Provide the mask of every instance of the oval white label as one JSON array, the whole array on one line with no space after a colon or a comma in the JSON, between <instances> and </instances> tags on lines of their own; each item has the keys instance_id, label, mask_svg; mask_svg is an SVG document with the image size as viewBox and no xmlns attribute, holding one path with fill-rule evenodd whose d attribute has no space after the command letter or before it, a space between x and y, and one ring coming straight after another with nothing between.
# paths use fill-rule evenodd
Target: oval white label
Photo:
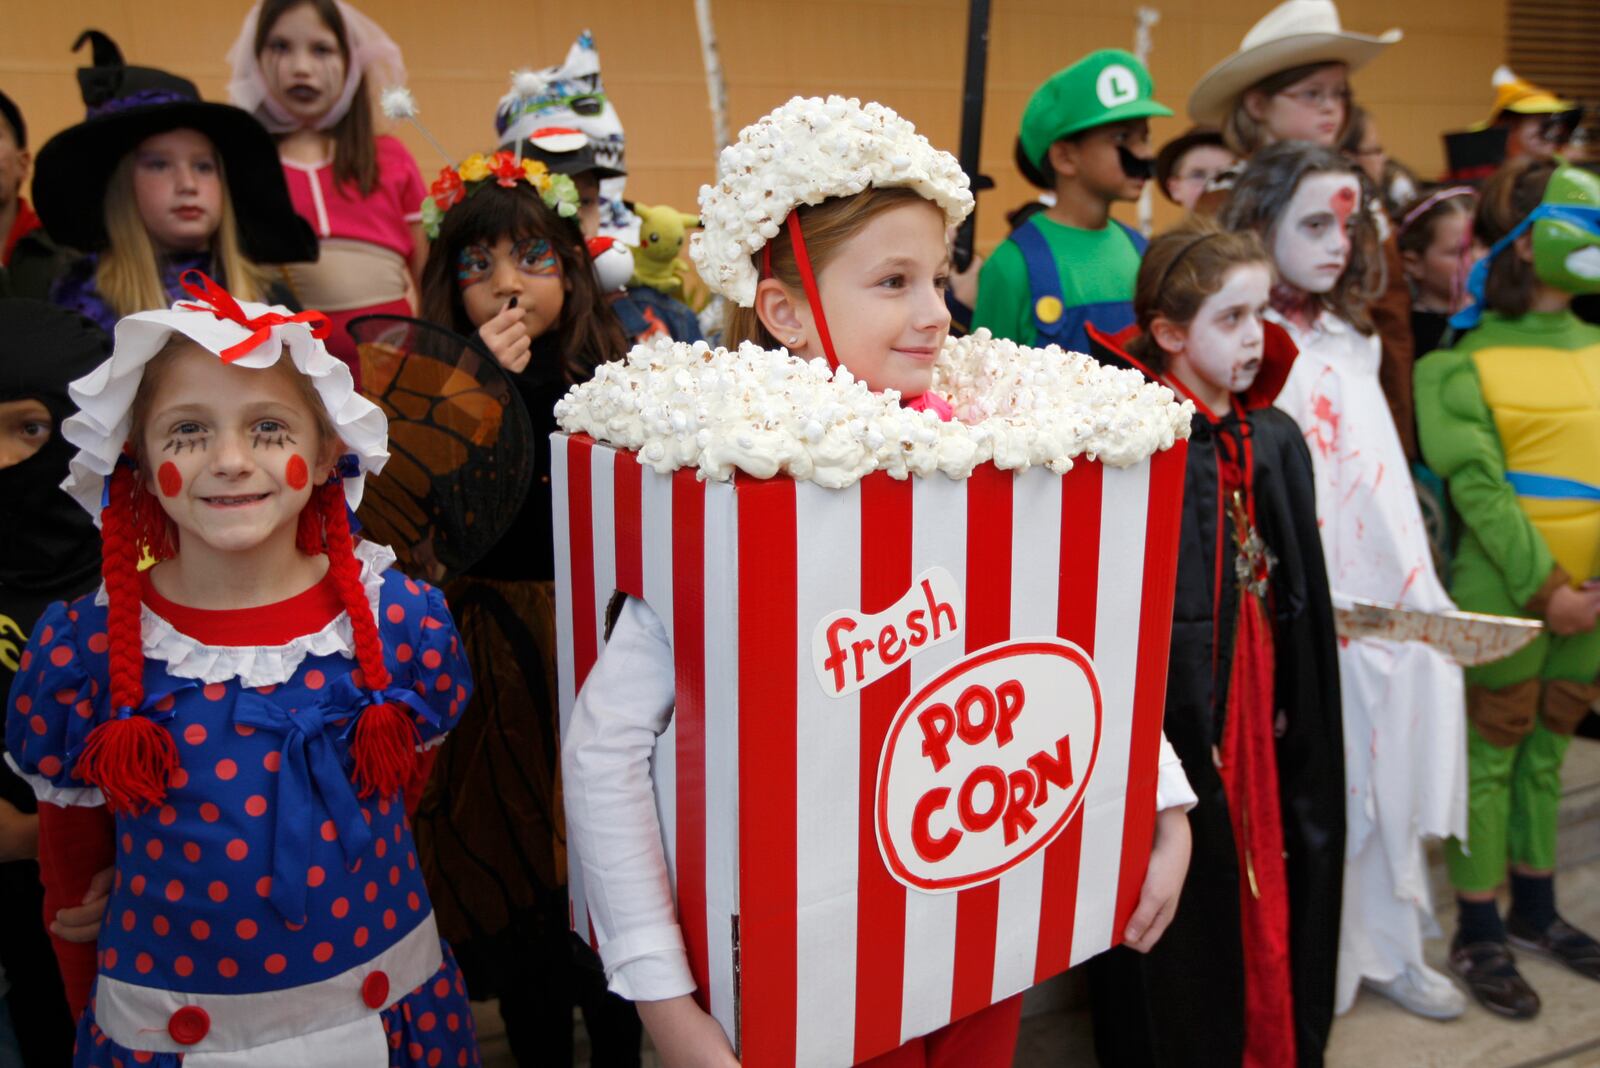
<instances>
[{"instance_id":1,"label":"oval white label","mask_svg":"<svg viewBox=\"0 0 1600 1068\"><path fill-rule=\"evenodd\" d=\"M987 883L1023 861L1057 836L1077 811L1094 768L1101 730L1102 700L1092 661L1080 647L1058 638L1017 639L981 650L955 663L905 702L892 722L882 750L877 779L875 820L880 853L894 878L924 893L952 891Z\"/></svg>"},{"instance_id":2,"label":"oval white label","mask_svg":"<svg viewBox=\"0 0 1600 1068\"><path fill-rule=\"evenodd\" d=\"M1111 64L1104 68L1097 77L1096 88L1097 95L1103 107L1110 108L1131 102L1139 98L1139 87L1137 78L1129 68L1120 64Z\"/></svg>"}]
</instances>

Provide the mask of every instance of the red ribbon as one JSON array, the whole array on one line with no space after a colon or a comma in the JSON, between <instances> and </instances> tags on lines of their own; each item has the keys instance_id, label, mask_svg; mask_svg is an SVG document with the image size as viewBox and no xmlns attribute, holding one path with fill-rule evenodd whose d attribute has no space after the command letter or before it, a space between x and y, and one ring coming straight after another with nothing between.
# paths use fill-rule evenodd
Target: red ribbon
<instances>
[{"instance_id":1,"label":"red ribbon","mask_svg":"<svg viewBox=\"0 0 1600 1068\"><path fill-rule=\"evenodd\" d=\"M234 297L205 273L191 268L180 275L180 284L198 303L177 305L185 310L209 312L220 320L232 321L252 332L248 338L225 349L219 354L224 363L231 363L252 351L270 338L273 327L291 323L302 323L310 326L313 337L324 340L332 331L332 322L322 311L309 310L287 316L272 311L256 317L249 317Z\"/></svg>"},{"instance_id":2,"label":"red ribbon","mask_svg":"<svg viewBox=\"0 0 1600 1068\"><path fill-rule=\"evenodd\" d=\"M820 343L831 369L837 369L839 365L833 346L823 310L819 291L806 247L800 222L796 212L791 211L786 221L794 249L797 266L808 302L813 312ZM770 241L762 247L762 265L760 275L763 279L774 276L771 264L771 245Z\"/></svg>"}]
</instances>

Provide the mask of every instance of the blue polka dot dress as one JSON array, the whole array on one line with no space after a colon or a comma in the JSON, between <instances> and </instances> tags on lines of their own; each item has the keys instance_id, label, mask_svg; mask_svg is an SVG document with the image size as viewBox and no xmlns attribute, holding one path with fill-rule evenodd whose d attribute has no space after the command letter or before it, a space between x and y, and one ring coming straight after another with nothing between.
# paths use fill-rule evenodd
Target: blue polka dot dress
<instances>
[{"instance_id":1,"label":"blue polka dot dress","mask_svg":"<svg viewBox=\"0 0 1600 1068\"><path fill-rule=\"evenodd\" d=\"M80 1020L75 1065L99 1068L156 1065L465 1066L479 1063L465 988L449 949L438 936L401 796L361 798L351 780L350 738L357 718L374 697L358 685L350 628L331 579L280 605L239 611L202 611L171 604L143 577L144 714L171 734L180 763L161 805L116 819L116 876L97 945L98 971L90 1004ZM59 805L102 805L100 793L73 775L88 733L110 715L104 595L53 606L40 620L20 663L6 719L7 756L44 801ZM392 679L380 698L409 712L424 747L440 742L466 706L471 687L466 658L441 592L385 568L393 556L365 543L357 549Z\"/></svg>"}]
</instances>

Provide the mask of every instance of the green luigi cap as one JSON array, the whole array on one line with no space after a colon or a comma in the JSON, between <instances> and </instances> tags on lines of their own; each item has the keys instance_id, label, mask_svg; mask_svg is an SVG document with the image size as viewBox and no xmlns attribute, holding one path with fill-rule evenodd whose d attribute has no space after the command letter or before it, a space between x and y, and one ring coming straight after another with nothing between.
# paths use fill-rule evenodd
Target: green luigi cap
<instances>
[{"instance_id":1,"label":"green luigi cap","mask_svg":"<svg viewBox=\"0 0 1600 1068\"><path fill-rule=\"evenodd\" d=\"M1060 139L1094 127L1132 119L1172 116L1172 110L1152 100L1153 82L1145 66L1131 53L1114 48L1094 52L1048 78L1032 95L1022 115L1019 138L1026 156L1041 167L1050 145Z\"/></svg>"}]
</instances>

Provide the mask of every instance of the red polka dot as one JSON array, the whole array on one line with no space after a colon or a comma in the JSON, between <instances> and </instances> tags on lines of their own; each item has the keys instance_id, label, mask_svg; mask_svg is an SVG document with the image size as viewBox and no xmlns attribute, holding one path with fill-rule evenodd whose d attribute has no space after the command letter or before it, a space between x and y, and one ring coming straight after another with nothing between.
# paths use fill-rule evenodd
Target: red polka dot
<instances>
[{"instance_id":1,"label":"red polka dot","mask_svg":"<svg viewBox=\"0 0 1600 1068\"><path fill-rule=\"evenodd\" d=\"M233 779L237 774L237 765L232 759L224 759L217 762L215 766L215 774L220 780L229 781Z\"/></svg>"},{"instance_id":2,"label":"red polka dot","mask_svg":"<svg viewBox=\"0 0 1600 1068\"><path fill-rule=\"evenodd\" d=\"M29 723L30 727L35 734L41 736L47 733L48 729L48 725L44 718L35 714L30 718Z\"/></svg>"},{"instance_id":3,"label":"red polka dot","mask_svg":"<svg viewBox=\"0 0 1600 1068\"><path fill-rule=\"evenodd\" d=\"M194 967L192 959L187 956L180 955L174 960L173 965L175 973L181 977L188 977L193 973Z\"/></svg>"},{"instance_id":4,"label":"red polka dot","mask_svg":"<svg viewBox=\"0 0 1600 1068\"><path fill-rule=\"evenodd\" d=\"M337 829L332 819L323 821L320 830L321 837L326 841L331 842L337 839Z\"/></svg>"},{"instance_id":5,"label":"red polka dot","mask_svg":"<svg viewBox=\"0 0 1600 1068\"><path fill-rule=\"evenodd\" d=\"M435 982L433 989L434 996L441 999L448 997L449 993L449 984L448 979L442 977Z\"/></svg>"},{"instance_id":6,"label":"red polka dot","mask_svg":"<svg viewBox=\"0 0 1600 1068\"><path fill-rule=\"evenodd\" d=\"M39 638L40 644L48 644L53 640L54 634L53 626L47 624L40 633Z\"/></svg>"},{"instance_id":7,"label":"red polka dot","mask_svg":"<svg viewBox=\"0 0 1600 1068\"><path fill-rule=\"evenodd\" d=\"M135 960L135 968L138 973L142 974L146 974L151 971L154 965L154 961L150 954L141 952L137 956Z\"/></svg>"},{"instance_id":8,"label":"red polka dot","mask_svg":"<svg viewBox=\"0 0 1600 1068\"><path fill-rule=\"evenodd\" d=\"M438 668L442 662L442 656L437 649L426 649L421 656L421 661L424 666L430 670Z\"/></svg>"},{"instance_id":9,"label":"red polka dot","mask_svg":"<svg viewBox=\"0 0 1600 1068\"><path fill-rule=\"evenodd\" d=\"M432 1012L424 1012L416 1018L416 1024L419 1029L426 1032L433 1030L437 1023L436 1015Z\"/></svg>"},{"instance_id":10,"label":"red polka dot","mask_svg":"<svg viewBox=\"0 0 1600 1068\"><path fill-rule=\"evenodd\" d=\"M169 781L170 786L176 789L184 788L188 784L189 778L188 772L184 768L180 767L172 772Z\"/></svg>"},{"instance_id":11,"label":"red polka dot","mask_svg":"<svg viewBox=\"0 0 1600 1068\"><path fill-rule=\"evenodd\" d=\"M256 731L256 728L250 725L241 723L234 723L234 729L237 735L241 737L252 737Z\"/></svg>"},{"instance_id":12,"label":"red polka dot","mask_svg":"<svg viewBox=\"0 0 1600 1068\"><path fill-rule=\"evenodd\" d=\"M152 839L146 842L145 850L151 860L159 860L164 851L163 843L158 839Z\"/></svg>"},{"instance_id":13,"label":"red polka dot","mask_svg":"<svg viewBox=\"0 0 1600 1068\"><path fill-rule=\"evenodd\" d=\"M362 948L367 944L368 938L368 931L366 927L362 926L357 928L353 936L354 945L358 948Z\"/></svg>"},{"instance_id":14,"label":"red polka dot","mask_svg":"<svg viewBox=\"0 0 1600 1068\"><path fill-rule=\"evenodd\" d=\"M129 883L130 892L136 896L143 894L146 883L145 875L139 874L133 876Z\"/></svg>"},{"instance_id":15,"label":"red polka dot","mask_svg":"<svg viewBox=\"0 0 1600 1068\"><path fill-rule=\"evenodd\" d=\"M172 694L168 694L157 701L154 707L156 711L163 712L171 711L175 706L176 696Z\"/></svg>"},{"instance_id":16,"label":"red polka dot","mask_svg":"<svg viewBox=\"0 0 1600 1068\"><path fill-rule=\"evenodd\" d=\"M219 880L215 880L210 883L208 887L208 894L212 900L219 903L227 900L229 895L228 887L225 883Z\"/></svg>"},{"instance_id":17,"label":"red polka dot","mask_svg":"<svg viewBox=\"0 0 1600 1068\"><path fill-rule=\"evenodd\" d=\"M249 855L249 846L243 839L235 838L229 841L224 849L230 860L241 861Z\"/></svg>"},{"instance_id":18,"label":"red polka dot","mask_svg":"<svg viewBox=\"0 0 1600 1068\"><path fill-rule=\"evenodd\" d=\"M103 654L107 652L109 645L108 635L104 632L98 632L89 636L86 643L88 648L93 652L97 654Z\"/></svg>"},{"instance_id":19,"label":"red polka dot","mask_svg":"<svg viewBox=\"0 0 1600 1068\"><path fill-rule=\"evenodd\" d=\"M237 976L238 972L238 965L232 958L224 957L219 960L217 964L217 970L222 977L231 979Z\"/></svg>"},{"instance_id":20,"label":"red polka dot","mask_svg":"<svg viewBox=\"0 0 1600 1068\"><path fill-rule=\"evenodd\" d=\"M175 902L181 900L184 895L184 888L180 880L174 879L167 884L165 894L168 900Z\"/></svg>"},{"instance_id":21,"label":"red polka dot","mask_svg":"<svg viewBox=\"0 0 1600 1068\"><path fill-rule=\"evenodd\" d=\"M371 903L376 900L378 893L378 883L370 881L365 885L364 896L367 902Z\"/></svg>"},{"instance_id":22,"label":"red polka dot","mask_svg":"<svg viewBox=\"0 0 1600 1068\"><path fill-rule=\"evenodd\" d=\"M267 772L277 772L281 765L281 753L276 750L265 753L263 760L263 766Z\"/></svg>"},{"instance_id":23,"label":"red polka dot","mask_svg":"<svg viewBox=\"0 0 1600 1068\"><path fill-rule=\"evenodd\" d=\"M447 691L451 688L452 680L448 674L441 674L435 682L435 688L438 692L442 693Z\"/></svg>"},{"instance_id":24,"label":"red polka dot","mask_svg":"<svg viewBox=\"0 0 1600 1068\"><path fill-rule=\"evenodd\" d=\"M399 624L403 622L405 617L404 607L399 604L390 604L386 611L386 618L393 624Z\"/></svg>"},{"instance_id":25,"label":"red polka dot","mask_svg":"<svg viewBox=\"0 0 1600 1068\"><path fill-rule=\"evenodd\" d=\"M259 897L266 898L270 896L272 888L272 877L269 875L260 877L256 882L255 887L257 893Z\"/></svg>"},{"instance_id":26,"label":"red polka dot","mask_svg":"<svg viewBox=\"0 0 1600 1068\"><path fill-rule=\"evenodd\" d=\"M327 942L320 942L313 949L313 959L318 963L324 963L331 959L333 952L333 947L331 943Z\"/></svg>"},{"instance_id":27,"label":"red polka dot","mask_svg":"<svg viewBox=\"0 0 1600 1068\"><path fill-rule=\"evenodd\" d=\"M105 951L103 959L107 969L111 969L115 968L117 962L118 956L117 952L113 947Z\"/></svg>"},{"instance_id":28,"label":"red polka dot","mask_svg":"<svg viewBox=\"0 0 1600 1068\"><path fill-rule=\"evenodd\" d=\"M421 624L424 629L440 629L443 625L440 621L430 616L425 616Z\"/></svg>"},{"instance_id":29,"label":"red polka dot","mask_svg":"<svg viewBox=\"0 0 1600 1068\"><path fill-rule=\"evenodd\" d=\"M209 823L215 823L220 817L220 811L215 803L205 802L200 807L199 811L203 820Z\"/></svg>"},{"instance_id":30,"label":"red polka dot","mask_svg":"<svg viewBox=\"0 0 1600 1068\"><path fill-rule=\"evenodd\" d=\"M290 456L285 466L285 481L292 490L298 491L304 489L309 480L309 471L304 458L296 454Z\"/></svg>"},{"instance_id":31,"label":"red polka dot","mask_svg":"<svg viewBox=\"0 0 1600 1068\"><path fill-rule=\"evenodd\" d=\"M335 899L331 905L331 912L334 918L339 919L345 918L348 914L350 905L348 899L342 896Z\"/></svg>"},{"instance_id":32,"label":"red polka dot","mask_svg":"<svg viewBox=\"0 0 1600 1068\"><path fill-rule=\"evenodd\" d=\"M267 806L267 802L263 795L253 795L247 799L245 806L245 810L247 814L253 817L257 817L261 816L266 812Z\"/></svg>"},{"instance_id":33,"label":"red polka dot","mask_svg":"<svg viewBox=\"0 0 1600 1068\"><path fill-rule=\"evenodd\" d=\"M31 664L32 657L31 650L25 650L20 659L18 670L24 672L28 670ZM74 620L76 617L75 613L72 613Z\"/></svg>"},{"instance_id":34,"label":"red polka dot","mask_svg":"<svg viewBox=\"0 0 1600 1068\"><path fill-rule=\"evenodd\" d=\"M161 915L157 915L153 918L151 926L155 933L159 936L166 937L170 932L170 923L166 917Z\"/></svg>"},{"instance_id":35,"label":"red polka dot","mask_svg":"<svg viewBox=\"0 0 1600 1068\"><path fill-rule=\"evenodd\" d=\"M389 874L389 881L392 886L397 886L401 878L401 873L398 865L391 867Z\"/></svg>"},{"instance_id":36,"label":"red polka dot","mask_svg":"<svg viewBox=\"0 0 1600 1068\"><path fill-rule=\"evenodd\" d=\"M442 1061L443 1053L440 1048L436 1047L429 1050L427 1057L427 1065L431 1068L437 1068Z\"/></svg>"},{"instance_id":37,"label":"red polka dot","mask_svg":"<svg viewBox=\"0 0 1600 1068\"><path fill-rule=\"evenodd\" d=\"M201 850L198 843L190 841L185 843L183 847L184 856L190 863L198 863L201 857Z\"/></svg>"},{"instance_id":38,"label":"red polka dot","mask_svg":"<svg viewBox=\"0 0 1600 1068\"><path fill-rule=\"evenodd\" d=\"M393 909L388 909L383 912L382 921L386 930L391 930L396 926L397 920L396 914Z\"/></svg>"},{"instance_id":39,"label":"red polka dot","mask_svg":"<svg viewBox=\"0 0 1600 1068\"><path fill-rule=\"evenodd\" d=\"M407 663L412 659L413 651L410 645L405 643L400 643L395 649L395 655L398 662L403 663Z\"/></svg>"},{"instance_id":40,"label":"red polka dot","mask_svg":"<svg viewBox=\"0 0 1600 1068\"><path fill-rule=\"evenodd\" d=\"M388 847L385 838L379 837L374 842L374 850L377 856L381 858L385 856Z\"/></svg>"},{"instance_id":41,"label":"red polka dot","mask_svg":"<svg viewBox=\"0 0 1600 1068\"><path fill-rule=\"evenodd\" d=\"M424 1054L424 1050L420 1043L414 1041L407 1044L407 1048L408 1054L412 1060L421 1060Z\"/></svg>"},{"instance_id":42,"label":"red polka dot","mask_svg":"<svg viewBox=\"0 0 1600 1068\"><path fill-rule=\"evenodd\" d=\"M136 924L136 914L131 910L125 910L122 915L121 920L121 926L124 931L131 932L134 928Z\"/></svg>"},{"instance_id":43,"label":"red polka dot","mask_svg":"<svg viewBox=\"0 0 1600 1068\"><path fill-rule=\"evenodd\" d=\"M325 677L321 671L313 669L307 672L304 678L304 683L309 689L316 690L322 688L325 683Z\"/></svg>"},{"instance_id":44,"label":"red polka dot","mask_svg":"<svg viewBox=\"0 0 1600 1068\"><path fill-rule=\"evenodd\" d=\"M280 973L285 970L287 963L286 957L281 954L270 954L264 962L264 967L267 972L275 975Z\"/></svg>"},{"instance_id":45,"label":"red polka dot","mask_svg":"<svg viewBox=\"0 0 1600 1068\"><path fill-rule=\"evenodd\" d=\"M276 690L277 686L276 684L268 684L270 685L261 686L256 688L256 692L262 695L270 695Z\"/></svg>"},{"instance_id":46,"label":"red polka dot","mask_svg":"<svg viewBox=\"0 0 1600 1068\"><path fill-rule=\"evenodd\" d=\"M226 686L221 683L212 683L203 687L202 692L206 699L213 701L218 701L222 699L226 692Z\"/></svg>"},{"instance_id":47,"label":"red polka dot","mask_svg":"<svg viewBox=\"0 0 1600 1068\"><path fill-rule=\"evenodd\" d=\"M132 1055L135 1062L143 1064L152 1062L155 1055L153 1051L139 1050L141 1051L134 1051Z\"/></svg>"},{"instance_id":48,"label":"red polka dot","mask_svg":"<svg viewBox=\"0 0 1600 1068\"><path fill-rule=\"evenodd\" d=\"M162 826L169 826L174 823L177 817L176 810L170 805L163 805L159 811L158 816L158 820Z\"/></svg>"},{"instance_id":49,"label":"red polka dot","mask_svg":"<svg viewBox=\"0 0 1600 1068\"><path fill-rule=\"evenodd\" d=\"M120 836L120 844L121 848L124 853L131 853L133 848L133 842L131 833L125 832Z\"/></svg>"},{"instance_id":50,"label":"red polka dot","mask_svg":"<svg viewBox=\"0 0 1600 1068\"><path fill-rule=\"evenodd\" d=\"M321 866L314 865L308 868L307 877L307 885L314 888L319 887L325 882L326 874L325 870Z\"/></svg>"},{"instance_id":51,"label":"red polka dot","mask_svg":"<svg viewBox=\"0 0 1600 1068\"><path fill-rule=\"evenodd\" d=\"M161 493L168 498L174 497L182 490L183 482L182 476L176 465L171 461L164 461L157 469L157 480Z\"/></svg>"},{"instance_id":52,"label":"red polka dot","mask_svg":"<svg viewBox=\"0 0 1600 1068\"><path fill-rule=\"evenodd\" d=\"M196 723L186 727L183 732L184 741L191 745L197 746L203 744L207 737L207 731L203 725Z\"/></svg>"},{"instance_id":53,"label":"red polka dot","mask_svg":"<svg viewBox=\"0 0 1600 1068\"><path fill-rule=\"evenodd\" d=\"M247 918L242 918L236 923L235 932L240 939L248 941L254 938L258 932L258 926L255 921Z\"/></svg>"},{"instance_id":54,"label":"red polka dot","mask_svg":"<svg viewBox=\"0 0 1600 1068\"><path fill-rule=\"evenodd\" d=\"M407 905L413 911L419 910L421 904L419 895L414 891L408 894L407 899Z\"/></svg>"},{"instance_id":55,"label":"red polka dot","mask_svg":"<svg viewBox=\"0 0 1600 1068\"><path fill-rule=\"evenodd\" d=\"M92 718L94 711L92 702L86 699L76 703L74 710L77 715L83 719L87 719Z\"/></svg>"},{"instance_id":56,"label":"red polka dot","mask_svg":"<svg viewBox=\"0 0 1600 1068\"><path fill-rule=\"evenodd\" d=\"M47 777L53 777L59 774L62 769L62 763L60 759L52 755L47 755L39 759L37 766L40 773Z\"/></svg>"},{"instance_id":57,"label":"red polka dot","mask_svg":"<svg viewBox=\"0 0 1600 1068\"><path fill-rule=\"evenodd\" d=\"M50 657L51 663L57 667L64 667L72 660L73 656L72 650L68 647L63 645L58 646L51 650Z\"/></svg>"},{"instance_id":58,"label":"red polka dot","mask_svg":"<svg viewBox=\"0 0 1600 1068\"><path fill-rule=\"evenodd\" d=\"M286 929L293 932L297 932L304 929L305 924L292 922L286 920L285 925Z\"/></svg>"},{"instance_id":59,"label":"red polka dot","mask_svg":"<svg viewBox=\"0 0 1600 1068\"><path fill-rule=\"evenodd\" d=\"M210 929L209 925L206 921L197 919L191 922L189 929L191 937L198 941L204 941L210 937Z\"/></svg>"}]
</instances>

